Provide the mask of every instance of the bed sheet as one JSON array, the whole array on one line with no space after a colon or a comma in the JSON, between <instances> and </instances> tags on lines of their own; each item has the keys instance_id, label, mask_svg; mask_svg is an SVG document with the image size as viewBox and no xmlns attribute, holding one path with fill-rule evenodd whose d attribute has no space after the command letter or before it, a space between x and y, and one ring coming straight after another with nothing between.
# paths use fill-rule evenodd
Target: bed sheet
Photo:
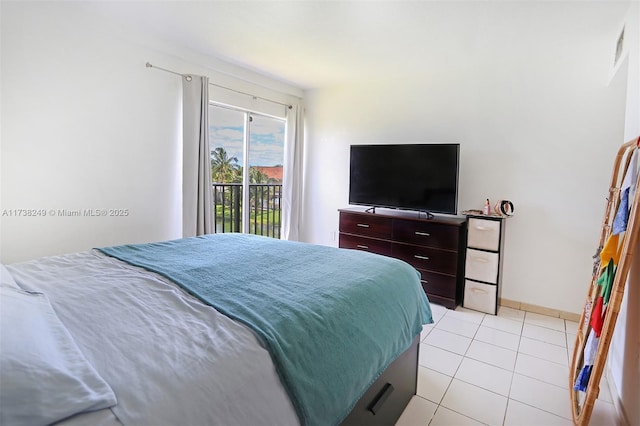
<instances>
[{"instance_id":1,"label":"bed sheet","mask_svg":"<svg viewBox=\"0 0 640 426\"><path fill-rule=\"evenodd\" d=\"M46 258L10 265L9 270L21 288L46 294L60 319L70 332L84 355L115 392L119 404L106 411L79 415L66 421L69 425L90 424L156 425L169 424L192 425L215 424L260 424L287 425L300 424L297 415L273 365L269 354L252 330L232 320L186 293L162 277L108 257L95 251Z\"/></svg>"}]
</instances>

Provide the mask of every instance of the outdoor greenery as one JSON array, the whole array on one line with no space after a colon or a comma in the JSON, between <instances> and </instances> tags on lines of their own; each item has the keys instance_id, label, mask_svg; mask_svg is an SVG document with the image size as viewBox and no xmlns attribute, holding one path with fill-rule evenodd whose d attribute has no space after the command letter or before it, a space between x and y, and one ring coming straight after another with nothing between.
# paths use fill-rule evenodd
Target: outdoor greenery
<instances>
[{"instance_id":1,"label":"outdoor greenery","mask_svg":"<svg viewBox=\"0 0 640 426\"><path fill-rule=\"evenodd\" d=\"M213 182L224 183L242 183L243 167L239 165L237 157L229 157L226 151L223 147L216 147L211 153L211 162L212 178ZM249 167L249 179L250 183L255 184L269 183L269 179L267 175L255 167Z\"/></svg>"},{"instance_id":2,"label":"outdoor greenery","mask_svg":"<svg viewBox=\"0 0 640 426\"><path fill-rule=\"evenodd\" d=\"M229 157L224 147L218 147L211 151L211 169L215 192L215 220L218 228L216 232L241 232L232 221L231 216L233 210L234 221L242 216L242 187L243 167L239 165L237 157ZM263 185L265 186L250 187L249 197L250 207L249 232L272 236L279 235L280 220L279 195L270 184L268 176L256 167L249 167L249 185Z\"/></svg>"},{"instance_id":3,"label":"outdoor greenery","mask_svg":"<svg viewBox=\"0 0 640 426\"><path fill-rule=\"evenodd\" d=\"M239 183L242 179L241 167L239 166L237 157L229 157L225 149L221 147L218 147L211 151L211 160L212 178L213 182L234 183Z\"/></svg>"}]
</instances>

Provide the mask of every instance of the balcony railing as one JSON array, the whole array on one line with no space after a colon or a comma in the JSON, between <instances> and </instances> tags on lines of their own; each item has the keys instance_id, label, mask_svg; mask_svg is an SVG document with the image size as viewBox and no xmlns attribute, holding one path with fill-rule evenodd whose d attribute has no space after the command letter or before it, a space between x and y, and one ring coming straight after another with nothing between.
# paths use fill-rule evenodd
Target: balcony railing
<instances>
[{"instance_id":1,"label":"balcony railing","mask_svg":"<svg viewBox=\"0 0 640 426\"><path fill-rule=\"evenodd\" d=\"M281 210L282 184L249 184L249 233L276 238L280 238ZM241 183L213 183L215 220L215 233L234 232L242 232L242 216L243 188Z\"/></svg>"}]
</instances>

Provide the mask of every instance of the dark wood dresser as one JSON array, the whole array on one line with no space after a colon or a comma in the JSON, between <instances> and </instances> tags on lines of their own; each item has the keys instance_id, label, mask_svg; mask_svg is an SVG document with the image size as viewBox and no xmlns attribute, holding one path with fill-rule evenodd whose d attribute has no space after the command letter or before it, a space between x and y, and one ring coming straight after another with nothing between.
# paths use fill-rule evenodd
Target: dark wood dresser
<instances>
[{"instance_id":1,"label":"dark wood dresser","mask_svg":"<svg viewBox=\"0 0 640 426\"><path fill-rule=\"evenodd\" d=\"M453 309L462 302L464 287L466 241L467 223L466 218L438 216L428 219L422 214L416 212L394 211L379 213L370 213L355 209L340 209L339 234L339 247L367 251L400 259L414 266L421 274L422 286L430 301Z\"/></svg>"}]
</instances>

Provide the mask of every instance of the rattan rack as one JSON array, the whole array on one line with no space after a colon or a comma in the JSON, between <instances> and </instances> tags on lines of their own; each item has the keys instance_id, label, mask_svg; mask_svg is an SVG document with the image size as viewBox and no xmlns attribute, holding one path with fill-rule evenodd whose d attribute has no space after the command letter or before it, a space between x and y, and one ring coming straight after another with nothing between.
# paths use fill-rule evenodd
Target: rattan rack
<instances>
[{"instance_id":1,"label":"rattan rack","mask_svg":"<svg viewBox=\"0 0 640 426\"><path fill-rule=\"evenodd\" d=\"M640 173L635 185L637 189L633 198L628 200L630 208L626 231L620 235L620 256L612 286L609 302L604 314L604 320L590 377L585 391L574 390L574 385L583 367L584 361L584 349L591 331L590 318L601 288L597 282L602 270L603 265L595 264L584 308L580 321L574 348L569 378L573 420L576 425L588 425L599 391L599 387L624 293L626 283L638 238L640 226ZM611 234L614 219L620 203L622 183L629 166L633 152L640 147L640 137L621 145L616 157L600 237L600 249L604 246Z\"/></svg>"}]
</instances>

